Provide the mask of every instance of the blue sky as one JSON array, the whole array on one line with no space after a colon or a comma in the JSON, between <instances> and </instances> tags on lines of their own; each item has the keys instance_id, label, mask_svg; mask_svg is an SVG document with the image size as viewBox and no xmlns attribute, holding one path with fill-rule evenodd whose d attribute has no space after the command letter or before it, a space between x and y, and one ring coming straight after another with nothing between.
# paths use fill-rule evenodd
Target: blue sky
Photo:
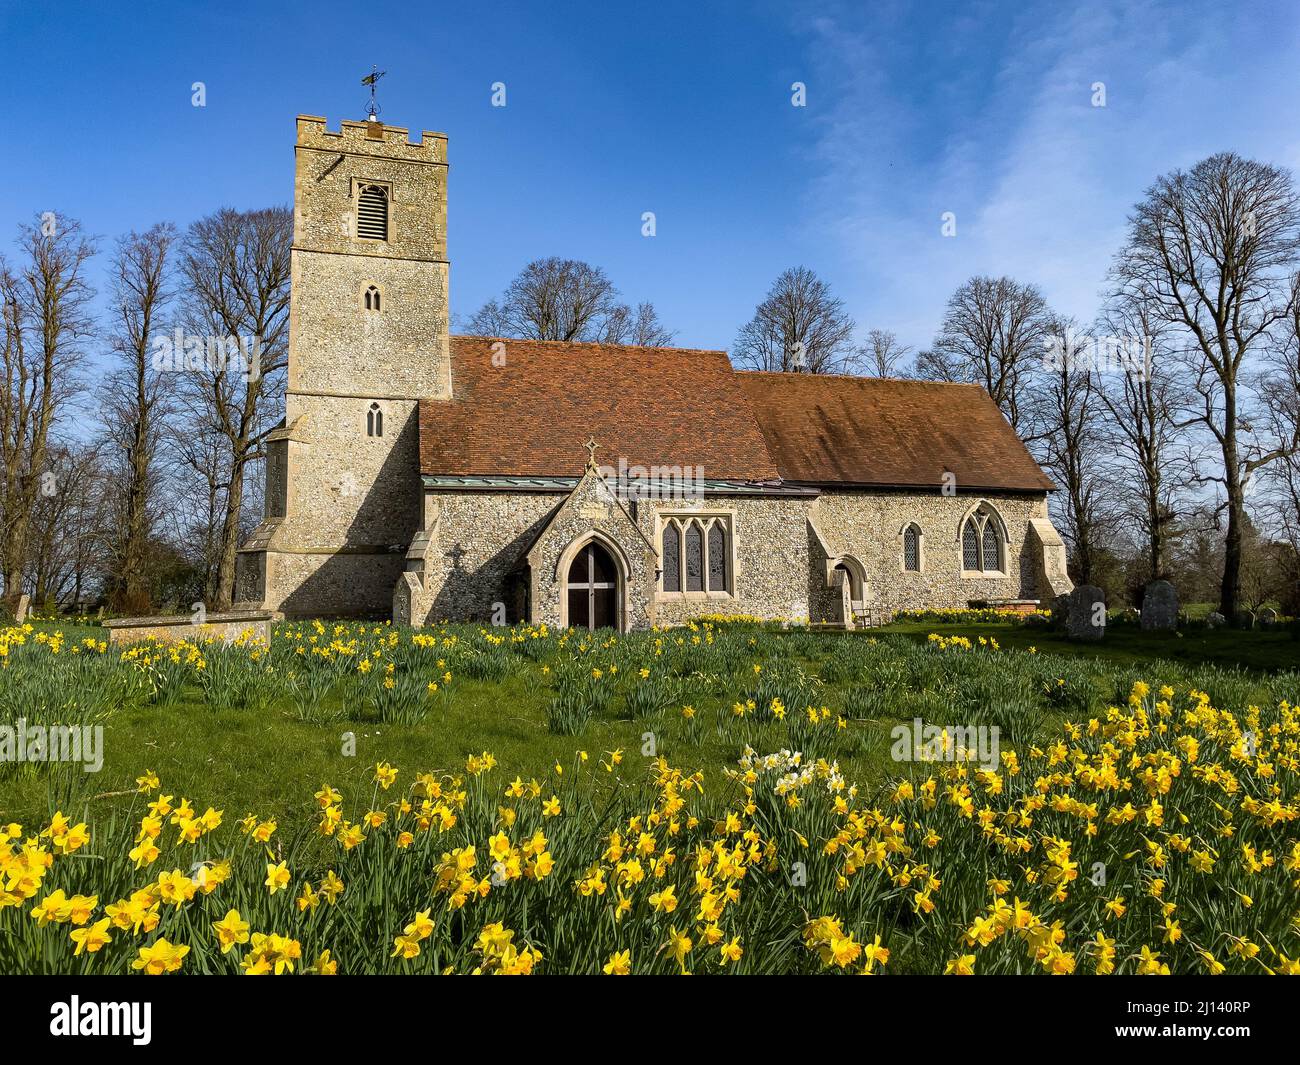
<instances>
[{"instance_id":1,"label":"blue sky","mask_svg":"<svg viewBox=\"0 0 1300 1065\"><path fill-rule=\"evenodd\" d=\"M46 209L73 215L105 239L165 219L184 225L219 206L256 207L291 200L295 114L362 119L366 95L358 80L374 63L388 71L379 95L385 122L449 134L449 225L453 314L466 315L501 289L528 259L552 254L586 259L603 267L628 300L652 299L683 346L727 348L776 273L798 263L815 268L845 301L861 328L890 328L913 346L929 343L951 290L972 273L1007 274L1039 284L1054 307L1090 321L1129 208L1156 175L1225 148L1292 168L1300 164L1300 81L1295 76L1300 5L1279 2L1207 3L727 3L517 2L368 5L331 2L4 3L0 5L0 45L8 105L1 110L0 222L7 228ZM491 85L506 83L507 107L491 107ZM795 80L807 85L807 107L790 105ZM657 215L657 236L640 235L644 211ZM957 236L941 236L942 215L956 213ZM195 81L206 84L206 107L190 105ZM1106 107L1092 107L1094 82L1105 84Z\"/></svg>"}]
</instances>

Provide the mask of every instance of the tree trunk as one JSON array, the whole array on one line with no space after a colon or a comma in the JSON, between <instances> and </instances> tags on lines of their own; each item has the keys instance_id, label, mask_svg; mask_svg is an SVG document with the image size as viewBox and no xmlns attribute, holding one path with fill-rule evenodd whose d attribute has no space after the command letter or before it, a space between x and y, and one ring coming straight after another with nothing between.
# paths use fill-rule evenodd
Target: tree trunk
<instances>
[{"instance_id":1,"label":"tree trunk","mask_svg":"<svg viewBox=\"0 0 1300 1065\"><path fill-rule=\"evenodd\" d=\"M243 478L248 459L245 453L237 453L232 460L230 484L228 488L221 532L213 609L217 612L230 609L234 599L236 558L239 539L239 527L242 508Z\"/></svg>"},{"instance_id":2,"label":"tree trunk","mask_svg":"<svg viewBox=\"0 0 1300 1065\"><path fill-rule=\"evenodd\" d=\"M1240 595L1244 516L1244 507L1240 469L1237 450L1237 406L1235 389L1227 386L1224 391L1224 411L1222 445L1228 521L1225 542L1224 566L1220 592L1219 612L1230 621L1236 617Z\"/></svg>"}]
</instances>

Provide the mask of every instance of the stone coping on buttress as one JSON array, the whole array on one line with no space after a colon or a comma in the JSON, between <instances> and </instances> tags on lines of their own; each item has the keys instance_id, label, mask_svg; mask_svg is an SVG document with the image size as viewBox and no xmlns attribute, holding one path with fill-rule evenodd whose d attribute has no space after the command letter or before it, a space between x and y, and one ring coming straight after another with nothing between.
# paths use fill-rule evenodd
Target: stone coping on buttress
<instances>
[{"instance_id":1,"label":"stone coping on buttress","mask_svg":"<svg viewBox=\"0 0 1300 1065\"><path fill-rule=\"evenodd\" d=\"M198 628L209 625L267 622L279 620L279 613L271 611L256 611L252 612L231 612L207 614L202 622L195 621L191 615L161 615L111 619L104 620L101 624L107 629L122 628L172 627L184 625Z\"/></svg>"}]
</instances>

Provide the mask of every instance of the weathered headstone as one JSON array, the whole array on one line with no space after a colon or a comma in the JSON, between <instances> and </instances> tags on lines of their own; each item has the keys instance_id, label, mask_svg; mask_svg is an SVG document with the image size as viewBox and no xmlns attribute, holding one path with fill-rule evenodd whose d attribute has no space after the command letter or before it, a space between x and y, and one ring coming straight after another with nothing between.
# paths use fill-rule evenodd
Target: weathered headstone
<instances>
[{"instance_id":1,"label":"weathered headstone","mask_svg":"<svg viewBox=\"0 0 1300 1065\"><path fill-rule=\"evenodd\" d=\"M1235 627L1246 630L1251 630L1255 628L1256 617L1253 611L1247 610L1242 610L1237 612L1234 619Z\"/></svg>"},{"instance_id":2,"label":"weathered headstone","mask_svg":"<svg viewBox=\"0 0 1300 1065\"><path fill-rule=\"evenodd\" d=\"M1279 619L1278 612L1272 608L1266 608L1259 614L1259 620L1261 627L1268 628L1273 628L1277 626Z\"/></svg>"},{"instance_id":3,"label":"weathered headstone","mask_svg":"<svg viewBox=\"0 0 1300 1065\"><path fill-rule=\"evenodd\" d=\"M26 621L30 608L30 596L24 592L19 598L15 613L15 623L21 625Z\"/></svg>"},{"instance_id":4,"label":"weathered headstone","mask_svg":"<svg viewBox=\"0 0 1300 1065\"><path fill-rule=\"evenodd\" d=\"M1206 626L1211 629L1216 629L1224 625L1226 620L1224 616L1216 611L1209 614L1206 619Z\"/></svg>"},{"instance_id":5,"label":"weathered headstone","mask_svg":"<svg viewBox=\"0 0 1300 1065\"><path fill-rule=\"evenodd\" d=\"M1075 587L1069 596L1068 611L1066 624L1068 638L1074 640L1096 640L1104 637L1106 622L1106 613L1104 593L1099 587L1091 585L1081 585Z\"/></svg>"},{"instance_id":6,"label":"weathered headstone","mask_svg":"<svg viewBox=\"0 0 1300 1065\"><path fill-rule=\"evenodd\" d=\"M1179 605L1176 590L1168 580L1158 579L1149 583L1145 588L1141 613L1141 630L1146 631L1170 631L1177 627Z\"/></svg>"}]
</instances>

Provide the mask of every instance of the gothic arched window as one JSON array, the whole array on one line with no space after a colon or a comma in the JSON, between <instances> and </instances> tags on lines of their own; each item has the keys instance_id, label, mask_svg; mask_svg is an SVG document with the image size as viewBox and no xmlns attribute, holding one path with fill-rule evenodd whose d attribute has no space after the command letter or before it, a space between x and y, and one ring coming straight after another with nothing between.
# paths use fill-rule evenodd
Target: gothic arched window
<instances>
[{"instance_id":1,"label":"gothic arched window","mask_svg":"<svg viewBox=\"0 0 1300 1065\"><path fill-rule=\"evenodd\" d=\"M708 548L708 590L713 591L727 591L727 570L729 560L726 539L726 531L721 521L714 521L709 529L707 542Z\"/></svg>"},{"instance_id":2,"label":"gothic arched window","mask_svg":"<svg viewBox=\"0 0 1300 1065\"><path fill-rule=\"evenodd\" d=\"M371 285L365 290L364 297L364 309L368 311L377 312L381 311L381 293L377 286Z\"/></svg>"},{"instance_id":3,"label":"gothic arched window","mask_svg":"<svg viewBox=\"0 0 1300 1065\"><path fill-rule=\"evenodd\" d=\"M683 516L664 519L661 533L661 591L665 593L731 594L731 531L729 519L723 516L695 518Z\"/></svg>"},{"instance_id":4,"label":"gothic arched window","mask_svg":"<svg viewBox=\"0 0 1300 1065\"><path fill-rule=\"evenodd\" d=\"M1005 541L1000 520L988 505L982 505L967 518L962 530L962 569L968 573L1000 574L1004 571Z\"/></svg>"},{"instance_id":5,"label":"gothic arched window","mask_svg":"<svg viewBox=\"0 0 1300 1065\"><path fill-rule=\"evenodd\" d=\"M364 185L359 190L357 204L357 236L362 239L388 241L388 222L389 208L388 193L386 189L377 185Z\"/></svg>"},{"instance_id":6,"label":"gothic arched window","mask_svg":"<svg viewBox=\"0 0 1300 1065\"><path fill-rule=\"evenodd\" d=\"M681 536L679 527L673 522L664 526L662 544L662 571L663 591L668 592L681 592Z\"/></svg>"},{"instance_id":7,"label":"gothic arched window","mask_svg":"<svg viewBox=\"0 0 1300 1065\"><path fill-rule=\"evenodd\" d=\"M905 571L919 572L921 568L920 533L918 528L915 524L911 524L905 529L903 537L903 562Z\"/></svg>"},{"instance_id":8,"label":"gothic arched window","mask_svg":"<svg viewBox=\"0 0 1300 1065\"><path fill-rule=\"evenodd\" d=\"M690 522L685 531L685 591L692 592L703 590L704 559L703 535L699 522Z\"/></svg>"},{"instance_id":9,"label":"gothic arched window","mask_svg":"<svg viewBox=\"0 0 1300 1065\"><path fill-rule=\"evenodd\" d=\"M383 437L383 413L378 403L372 403L367 413L367 435L370 437Z\"/></svg>"}]
</instances>

